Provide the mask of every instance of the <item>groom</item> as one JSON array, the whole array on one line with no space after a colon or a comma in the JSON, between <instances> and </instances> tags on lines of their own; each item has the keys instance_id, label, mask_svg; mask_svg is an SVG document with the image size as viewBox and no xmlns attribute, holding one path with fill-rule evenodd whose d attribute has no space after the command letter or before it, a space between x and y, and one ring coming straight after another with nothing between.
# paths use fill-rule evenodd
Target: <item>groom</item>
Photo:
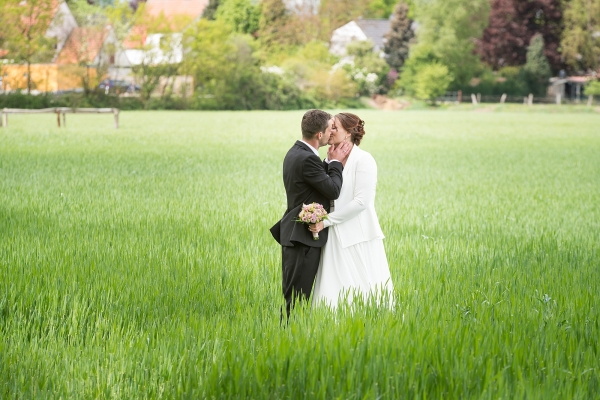
<instances>
[{"instance_id":1,"label":"groom","mask_svg":"<svg viewBox=\"0 0 600 400\"><path fill-rule=\"evenodd\" d=\"M330 201L338 198L342 185L342 174L343 166L341 161L345 160L350 149L350 143L344 143L337 147L330 146L327 154L329 162L322 162L319 157L318 148L327 145L333 125L333 120L330 114L320 110L309 110L303 116L301 125L302 139L297 141L288 152L283 163L283 178L287 199L287 209L282 219L271 228L271 232L282 248L282 289L286 302L286 312L288 317L296 299L309 299L319 264L321 248L327 241L327 230L320 231L319 240L314 240L307 225L295 222L303 204L320 203L329 211Z\"/></svg>"}]
</instances>

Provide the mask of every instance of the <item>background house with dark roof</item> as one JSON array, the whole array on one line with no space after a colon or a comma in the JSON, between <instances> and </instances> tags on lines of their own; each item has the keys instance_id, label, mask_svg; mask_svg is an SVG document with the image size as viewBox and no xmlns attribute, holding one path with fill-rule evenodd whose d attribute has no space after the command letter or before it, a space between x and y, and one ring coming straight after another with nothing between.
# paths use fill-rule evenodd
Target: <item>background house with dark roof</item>
<instances>
[{"instance_id":1,"label":"background house with dark roof","mask_svg":"<svg viewBox=\"0 0 600 400\"><path fill-rule=\"evenodd\" d=\"M351 42L369 40L373 42L375 46L373 50L379 53L383 52L385 41L385 35L390 31L391 21L388 19L364 19L360 18L352 21L333 31L330 43L330 52L335 55L342 56L346 55L346 48Z\"/></svg>"}]
</instances>

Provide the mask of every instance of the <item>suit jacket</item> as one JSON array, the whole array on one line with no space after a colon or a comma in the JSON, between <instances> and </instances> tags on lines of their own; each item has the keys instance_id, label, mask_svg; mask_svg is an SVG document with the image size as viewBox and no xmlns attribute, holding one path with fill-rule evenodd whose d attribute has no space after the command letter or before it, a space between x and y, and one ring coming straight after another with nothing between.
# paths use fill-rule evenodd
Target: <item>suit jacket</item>
<instances>
[{"instance_id":1,"label":"suit jacket","mask_svg":"<svg viewBox=\"0 0 600 400\"><path fill-rule=\"evenodd\" d=\"M334 203L334 210L324 222L325 227L330 226L336 230L336 234L340 241L342 249L366 241L384 238L374 206L377 181L377 164L371 155L357 146L354 146L346 162L343 172L344 185L338 198Z\"/></svg>"},{"instance_id":2,"label":"suit jacket","mask_svg":"<svg viewBox=\"0 0 600 400\"><path fill-rule=\"evenodd\" d=\"M334 161L326 165L303 141L297 141L287 153L283 163L283 178L287 200L287 208L282 219L270 229L276 241L283 246L294 246L293 242L299 242L311 247L323 247L327 240L327 230L325 229L319 233L319 240L314 240L306 224L295 222L303 204L318 203L323 205L328 212L330 208L330 200L337 199L341 191L343 166L340 162Z\"/></svg>"}]
</instances>

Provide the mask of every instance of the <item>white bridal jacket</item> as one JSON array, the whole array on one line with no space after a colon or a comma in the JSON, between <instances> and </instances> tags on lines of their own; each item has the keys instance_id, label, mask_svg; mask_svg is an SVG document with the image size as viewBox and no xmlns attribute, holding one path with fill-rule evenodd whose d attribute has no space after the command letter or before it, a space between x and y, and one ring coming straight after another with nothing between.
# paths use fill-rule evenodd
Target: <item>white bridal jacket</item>
<instances>
[{"instance_id":1,"label":"white bridal jacket","mask_svg":"<svg viewBox=\"0 0 600 400\"><path fill-rule=\"evenodd\" d=\"M330 213L328 219L324 220L324 227L330 227L334 228L343 248L344 248L375 239L380 239L384 238L375 210L374 203L377 180L377 166L373 157L367 152L354 145L343 171L343 185L338 199L334 201L334 211Z\"/></svg>"}]
</instances>

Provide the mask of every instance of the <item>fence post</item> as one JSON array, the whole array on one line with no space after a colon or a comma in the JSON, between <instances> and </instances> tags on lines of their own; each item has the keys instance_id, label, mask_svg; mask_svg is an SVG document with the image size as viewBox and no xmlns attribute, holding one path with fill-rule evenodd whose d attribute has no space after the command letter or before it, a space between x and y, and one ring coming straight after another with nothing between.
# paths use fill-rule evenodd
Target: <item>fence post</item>
<instances>
[{"instance_id":1,"label":"fence post","mask_svg":"<svg viewBox=\"0 0 600 400\"><path fill-rule=\"evenodd\" d=\"M119 127L119 109L115 108L114 107L113 111L115 123L115 129L118 129Z\"/></svg>"},{"instance_id":2,"label":"fence post","mask_svg":"<svg viewBox=\"0 0 600 400\"><path fill-rule=\"evenodd\" d=\"M461 104L462 100L462 90L458 90L457 96L458 100L458 103Z\"/></svg>"},{"instance_id":3,"label":"fence post","mask_svg":"<svg viewBox=\"0 0 600 400\"><path fill-rule=\"evenodd\" d=\"M593 99L593 95L589 95L588 97L587 106L590 107L592 106Z\"/></svg>"},{"instance_id":4,"label":"fence post","mask_svg":"<svg viewBox=\"0 0 600 400\"><path fill-rule=\"evenodd\" d=\"M556 97L556 103L557 105L561 105L561 94L557 94Z\"/></svg>"},{"instance_id":5,"label":"fence post","mask_svg":"<svg viewBox=\"0 0 600 400\"><path fill-rule=\"evenodd\" d=\"M532 106L533 102L533 94L530 93L528 97L528 105L531 106Z\"/></svg>"},{"instance_id":6,"label":"fence post","mask_svg":"<svg viewBox=\"0 0 600 400\"><path fill-rule=\"evenodd\" d=\"M477 105L478 104L475 94L472 93L471 96L472 103L473 105Z\"/></svg>"},{"instance_id":7,"label":"fence post","mask_svg":"<svg viewBox=\"0 0 600 400\"><path fill-rule=\"evenodd\" d=\"M480 103L481 103L481 93L477 93L477 102Z\"/></svg>"},{"instance_id":8,"label":"fence post","mask_svg":"<svg viewBox=\"0 0 600 400\"><path fill-rule=\"evenodd\" d=\"M60 116L60 112L58 109L54 112L56 112L57 120L57 124L60 129L61 125Z\"/></svg>"},{"instance_id":9,"label":"fence post","mask_svg":"<svg viewBox=\"0 0 600 400\"><path fill-rule=\"evenodd\" d=\"M502 104L504 104L506 99L507 95L505 92L501 97L500 102Z\"/></svg>"}]
</instances>

